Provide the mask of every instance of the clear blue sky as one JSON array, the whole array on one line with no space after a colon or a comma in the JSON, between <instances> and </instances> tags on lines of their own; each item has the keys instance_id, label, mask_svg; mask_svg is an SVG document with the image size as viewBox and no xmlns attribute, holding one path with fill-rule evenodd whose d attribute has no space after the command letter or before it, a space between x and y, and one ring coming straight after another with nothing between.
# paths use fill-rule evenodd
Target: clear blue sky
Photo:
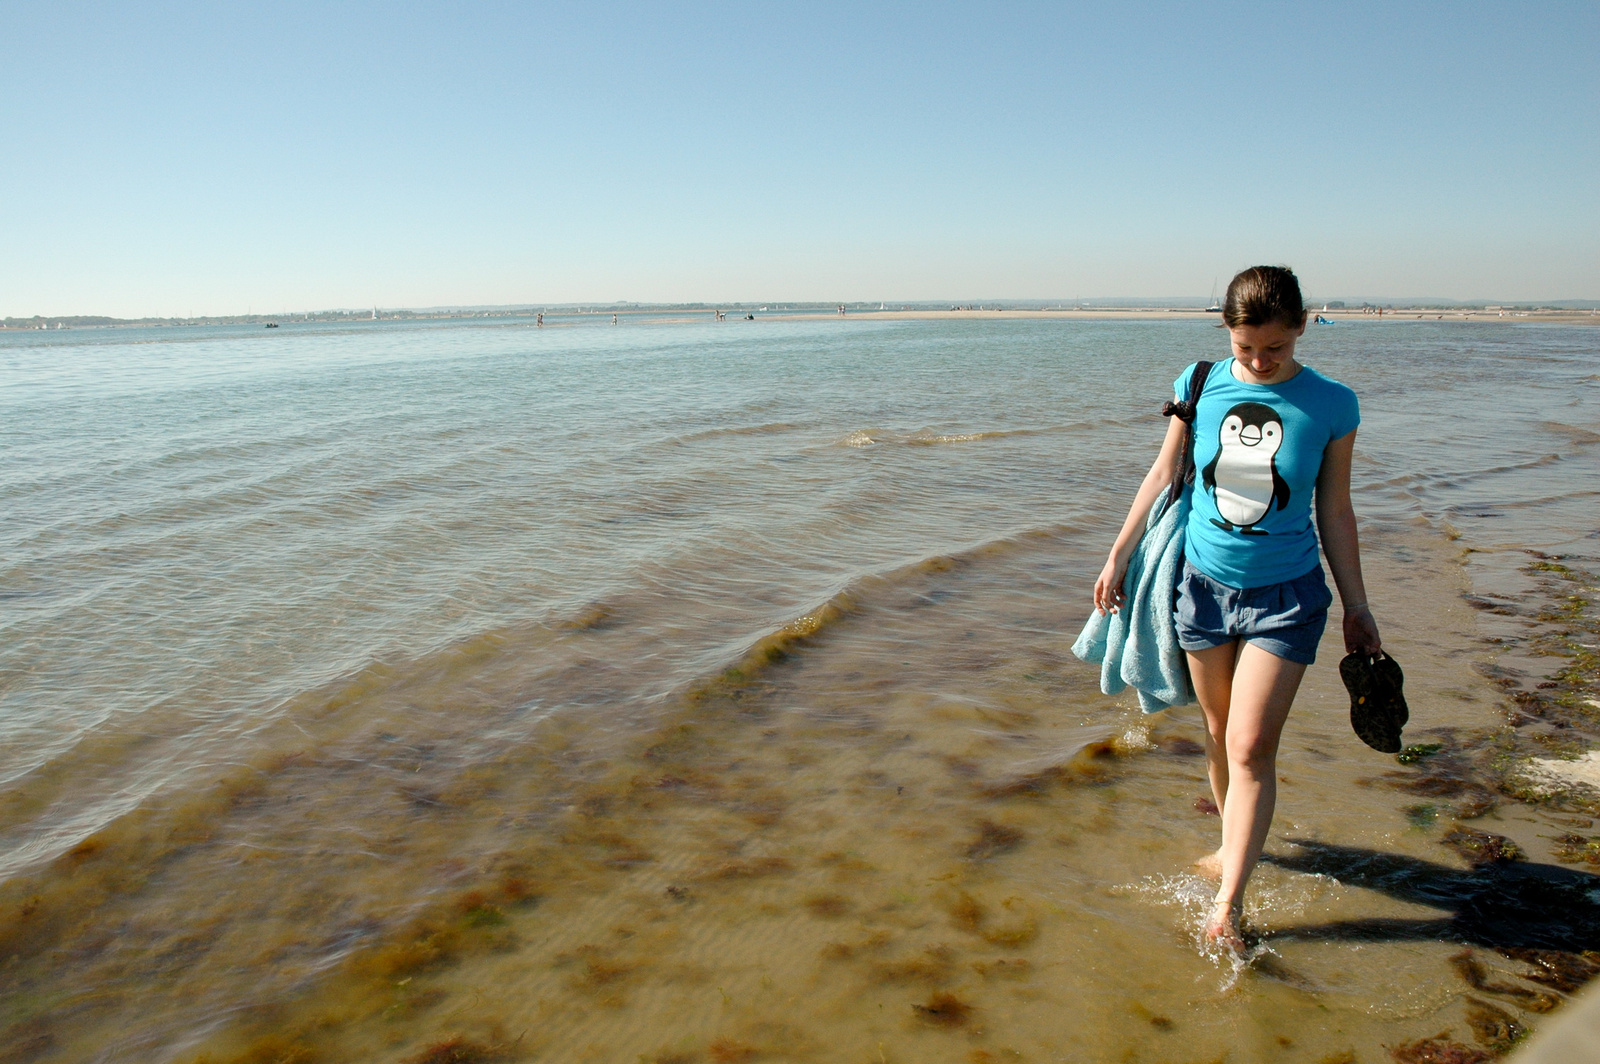
<instances>
[{"instance_id":1,"label":"clear blue sky","mask_svg":"<svg viewBox=\"0 0 1600 1064\"><path fill-rule=\"evenodd\" d=\"M601 300L917 299L1209 295L1214 282L1255 261L1292 263L1316 297L1600 298L1600 3L1146 4L444 4L100 4L0 1L0 315L99 313L134 315Z\"/></svg>"}]
</instances>

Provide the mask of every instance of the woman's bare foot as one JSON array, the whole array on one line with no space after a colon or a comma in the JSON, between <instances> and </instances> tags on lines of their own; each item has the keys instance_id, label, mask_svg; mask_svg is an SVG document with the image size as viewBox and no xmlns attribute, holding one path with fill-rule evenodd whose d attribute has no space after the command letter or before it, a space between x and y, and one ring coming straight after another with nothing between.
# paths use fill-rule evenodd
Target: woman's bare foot
<instances>
[{"instance_id":1,"label":"woman's bare foot","mask_svg":"<svg viewBox=\"0 0 1600 1064\"><path fill-rule=\"evenodd\" d=\"M1200 857L1194 861L1192 866L1196 873L1204 878L1220 881L1222 874L1222 864L1220 851Z\"/></svg>"},{"instance_id":2,"label":"woman's bare foot","mask_svg":"<svg viewBox=\"0 0 1600 1064\"><path fill-rule=\"evenodd\" d=\"M1241 910L1225 899L1217 899L1212 905L1204 930L1205 941L1209 944L1216 944L1241 955L1245 950L1245 945L1239 925L1242 914Z\"/></svg>"}]
</instances>

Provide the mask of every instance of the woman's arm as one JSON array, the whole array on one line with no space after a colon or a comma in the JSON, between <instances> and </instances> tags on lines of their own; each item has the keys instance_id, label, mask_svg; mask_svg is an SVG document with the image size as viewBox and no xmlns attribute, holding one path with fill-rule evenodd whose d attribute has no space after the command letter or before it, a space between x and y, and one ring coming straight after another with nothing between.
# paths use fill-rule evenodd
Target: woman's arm
<instances>
[{"instance_id":1,"label":"woman's arm","mask_svg":"<svg viewBox=\"0 0 1600 1064\"><path fill-rule=\"evenodd\" d=\"M1094 600L1096 608L1102 613L1120 608L1125 600L1122 587L1128 562L1143 533L1151 510L1157 498L1170 487L1175 478L1176 468L1188 428L1187 424L1177 417L1171 417L1160 452L1144 478L1108 559L1095 583Z\"/></svg>"},{"instance_id":2,"label":"woman's arm","mask_svg":"<svg viewBox=\"0 0 1600 1064\"><path fill-rule=\"evenodd\" d=\"M1323 549L1344 606L1343 633L1347 652L1361 651L1369 655L1378 653L1382 646L1378 629L1369 607L1362 576L1356 519L1350 497L1350 481L1355 435L1353 431L1326 446L1317 482L1315 500L1318 528Z\"/></svg>"}]
</instances>

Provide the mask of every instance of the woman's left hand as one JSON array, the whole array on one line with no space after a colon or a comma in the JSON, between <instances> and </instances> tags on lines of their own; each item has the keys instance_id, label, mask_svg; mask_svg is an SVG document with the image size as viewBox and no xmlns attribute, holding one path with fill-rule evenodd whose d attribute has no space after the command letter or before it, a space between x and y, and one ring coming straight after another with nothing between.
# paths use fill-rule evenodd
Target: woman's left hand
<instances>
[{"instance_id":1,"label":"woman's left hand","mask_svg":"<svg viewBox=\"0 0 1600 1064\"><path fill-rule=\"evenodd\" d=\"M1348 610L1344 613L1343 624L1343 633L1346 652L1351 653L1359 651L1372 657L1381 651L1381 640L1376 622L1369 608L1364 605L1352 610Z\"/></svg>"}]
</instances>

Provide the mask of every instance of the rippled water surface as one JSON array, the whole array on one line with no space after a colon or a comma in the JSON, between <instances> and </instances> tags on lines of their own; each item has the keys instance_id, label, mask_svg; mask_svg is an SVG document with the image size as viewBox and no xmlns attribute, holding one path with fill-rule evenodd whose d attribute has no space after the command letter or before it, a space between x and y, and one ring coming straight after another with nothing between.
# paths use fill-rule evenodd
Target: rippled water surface
<instances>
[{"instance_id":1,"label":"rippled water surface","mask_svg":"<svg viewBox=\"0 0 1600 1064\"><path fill-rule=\"evenodd\" d=\"M458 1034L513 1059L844 1059L1159 1059L1177 1027L1202 1051L1248 1059L1376 1059L1377 1046L1459 1005L1443 941L1384 946L1283 944L1264 975L1229 971L1189 942L1198 883L1184 869L1215 828L1190 803L1204 788L1192 710L1144 722L1067 654L1101 558L1164 427L1155 409L1187 362L1224 355L1222 333L1204 321L675 321L572 318L543 327L497 321L0 333L0 866L21 906L0 948L28 960L2 1012L44 1060L168 1060L279 1036L287 1059L401 1059ZM1302 359L1356 388L1364 403L1355 482L1379 619L1439 727L1489 727L1493 699L1469 668L1483 653L1459 592L1522 547L1593 549L1600 480L1600 329L1395 321L1313 329ZM1280 833L1443 858L1382 793L1346 799L1364 751L1341 724L1330 642L1287 739ZM1256 903L1267 924L1346 912L1400 919L1414 906L1309 874L1266 868ZM343 1010L308 1035L307 993ZM1463 573L1447 535L1482 550Z\"/></svg>"}]
</instances>

